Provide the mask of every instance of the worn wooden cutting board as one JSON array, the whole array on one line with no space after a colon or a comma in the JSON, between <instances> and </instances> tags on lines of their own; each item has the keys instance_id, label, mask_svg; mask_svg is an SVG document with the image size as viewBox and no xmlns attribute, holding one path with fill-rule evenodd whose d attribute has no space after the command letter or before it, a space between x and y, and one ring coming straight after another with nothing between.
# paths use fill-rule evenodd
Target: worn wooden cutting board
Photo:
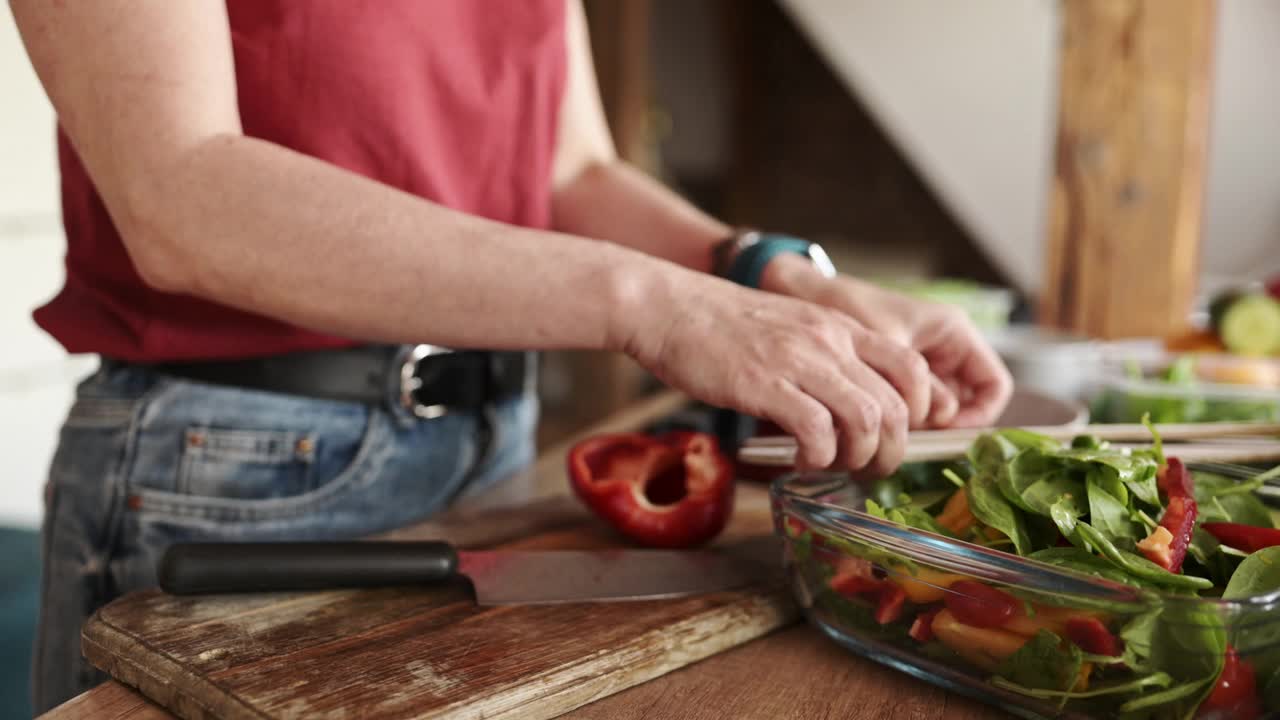
<instances>
[{"instance_id":1,"label":"worn wooden cutting board","mask_svg":"<svg viewBox=\"0 0 1280 720\"><path fill-rule=\"evenodd\" d=\"M765 634L799 617L786 589L775 581L754 589L666 601L478 608L463 587L178 598L153 590L127 596L98 611L83 630L84 653L95 664L182 718L360 717L365 718L549 718ZM561 528L508 545L512 547L589 548L619 544L612 535L574 512L572 500L562 499L543 508ZM771 531L763 488L745 485L726 542ZM475 522L486 522L484 516L469 519L473 544ZM437 527L431 535L449 537Z\"/></svg>"}]
</instances>

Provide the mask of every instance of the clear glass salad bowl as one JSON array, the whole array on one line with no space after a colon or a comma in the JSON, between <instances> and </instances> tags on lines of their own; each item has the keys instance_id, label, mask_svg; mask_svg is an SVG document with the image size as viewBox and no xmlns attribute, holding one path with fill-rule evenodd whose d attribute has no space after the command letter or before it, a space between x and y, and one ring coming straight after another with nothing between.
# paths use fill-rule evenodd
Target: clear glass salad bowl
<instances>
[{"instance_id":1,"label":"clear glass salad bowl","mask_svg":"<svg viewBox=\"0 0 1280 720\"><path fill-rule=\"evenodd\" d=\"M850 651L1027 718L1150 718L1233 717L1233 713L1206 714L1202 702L1223 668L1224 657L1233 651L1243 660L1257 660L1280 655L1280 591L1232 601L1125 584L877 518L863 511L869 488L839 473L794 473L776 479L771 488L775 527L785 541L785 562L794 593L811 623ZM1021 602L1017 632L957 624L947 611L973 582L1001 590ZM1107 628L1126 648L1118 658L1074 651L1070 657L1047 644L1039 654L1030 642L1044 628L1063 636L1067 624ZM852 567L873 579L890 582L907 591L896 609L875 603L874 592L855 596L837 589ZM1019 678L1066 672L1080 676L1068 691L1038 690L1018 682ZM1012 668L1006 665L1012 634L1021 649ZM1264 697L1280 691L1258 676L1256 692ZM924 631L921 616L930 613L930 628ZM1139 668L1138 655L1149 658L1150 666ZM958 576L968 583L954 588Z\"/></svg>"}]
</instances>

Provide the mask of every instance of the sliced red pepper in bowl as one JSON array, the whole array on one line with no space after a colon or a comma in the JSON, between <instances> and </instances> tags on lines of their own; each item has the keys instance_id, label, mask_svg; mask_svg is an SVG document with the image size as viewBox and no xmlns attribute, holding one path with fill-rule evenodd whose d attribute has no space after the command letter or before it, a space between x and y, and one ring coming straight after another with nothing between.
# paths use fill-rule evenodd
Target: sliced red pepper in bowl
<instances>
[{"instance_id":1,"label":"sliced red pepper in bowl","mask_svg":"<svg viewBox=\"0 0 1280 720\"><path fill-rule=\"evenodd\" d=\"M941 607L934 608L920 612L915 618L908 632L909 636L919 642L926 643L934 638L933 626L933 620L943 608Z\"/></svg>"},{"instance_id":2,"label":"sliced red pepper in bowl","mask_svg":"<svg viewBox=\"0 0 1280 720\"><path fill-rule=\"evenodd\" d=\"M950 584L949 591L944 598L946 606L960 623L979 628L995 628L1003 625L1021 610L1021 602L1010 594L985 584L968 579Z\"/></svg>"},{"instance_id":3,"label":"sliced red pepper in bowl","mask_svg":"<svg viewBox=\"0 0 1280 720\"><path fill-rule=\"evenodd\" d=\"M1113 657L1119 656L1122 651L1119 639L1107 629L1105 625L1098 619L1093 617L1080 617L1069 619L1066 624L1066 635L1073 643L1086 652L1098 655Z\"/></svg>"},{"instance_id":4,"label":"sliced red pepper in bowl","mask_svg":"<svg viewBox=\"0 0 1280 720\"><path fill-rule=\"evenodd\" d=\"M1261 716L1261 708L1258 695L1254 669L1248 661L1240 658L1234 647L1228 646L1225 653L1223 668L1210 694L1200 706L1196 715L1197 720L1255 720Z\"/></svg>"},{"instance_id":5,"label":"sliced red pepper in bowl","mask_svg":"<svg viewBox=\"0 0 1280 720\"><path fill-rule=\"evenodd\" d=\"M1280 545L1280 530L1237 523L1221 522L1219 523L1204 523L1201 527L1223 544L1236 549L1247 552L1253 552L1265 548Z\"/></svg>"},{"instance_id":6,"label":"sliced red pepper in bowl","mask_svg":"<svg viewBox=\"0 0 1280 720\"><path fill-rule=\"evenodd\" d=\"M579 498L593 511L630 539L647 546L669 548L691 547L706 543L721 532L731 516L734 498L733 465L721 451L714 437L704 433L675 432L655 437L636 433L603 435L589 438L571 448L568 457L568 470L572 487Z\"/></svg>"},{"instance_id":7,"label":"sliced red pepper in bowl","mask_svg":"<svg viewBox=\"0 0 1280 720\"><path fill-rule=\"evenodd\" d=\"M831 589L847 597L862 597L874 601L876 605L873 615L874 620L881 625L891 624L901 618L907 597L905 591L898 585L882 577L877 577L874 566L866 559L845 557L839 560L836 565L836 574L827 582Z\"/></svg>"},{"instance_id":8,"label":"sliced red pepper in bowl","mask_svg":"<svg viewBox=\"0 0 1280 720\"><path fill-rule=\"evenodd\" d=\"M1167 496L1166 507L1158 526L1148 538L1138 544L1138 548L1146 558L1175 574L1180 572L1192 537L1198 510L1194 497L1191 473L1178 458L1170 457L1158 476L1157 485Z\"/></svg>"}]
</instances>

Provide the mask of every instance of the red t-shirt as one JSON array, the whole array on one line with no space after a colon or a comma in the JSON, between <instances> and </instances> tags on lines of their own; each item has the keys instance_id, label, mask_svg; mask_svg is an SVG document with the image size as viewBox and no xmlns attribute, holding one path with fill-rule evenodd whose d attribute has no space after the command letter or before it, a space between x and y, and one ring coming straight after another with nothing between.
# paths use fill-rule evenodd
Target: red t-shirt
<instances>
[{"instance_id":1,"label":"red t-shirt","mask_svg":"<svg viewBox=\"0 0 1280 720\"><path fill-rule=\"evenodd\" d=\"M550 219L550 177L559 108L565 81L565 0L309 0L228 0L240 113L245 134L285 146L454 209L521 226L546 228ZM67 242L65 287L51 302L35 311L35 321L74 353L90 352L132 361L232 358L350 345L351 340L316 333L198 298L156 291L142 282L94 186L66 136L58 132L63 213Z\"/></svg>"}]
</instances>

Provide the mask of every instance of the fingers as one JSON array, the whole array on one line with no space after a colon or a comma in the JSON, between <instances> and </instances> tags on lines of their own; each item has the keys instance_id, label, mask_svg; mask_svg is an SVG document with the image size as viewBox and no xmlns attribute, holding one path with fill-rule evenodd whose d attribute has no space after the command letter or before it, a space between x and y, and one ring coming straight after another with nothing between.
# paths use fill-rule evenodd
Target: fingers
<instances>
[{"instance_id":1,"label":"fingers","mask_svg":"<svg viewBox=\"0 0 1280 720\"><path fill-rule=\"evenodd\" d=\"M838 445L832 415L823 404L798 388L791 381L779 379L773 386L772 392L768 392L762 399L764 406L770 408L765 416L794 437L798 444L795 462L796 468L803 471L829 468L837 458Z\"/></svg>"},{"instance_id":2,"label":"fingers","mask_svg":"<svg viewBox=\"0 0 1280 720\"><path fill-rule=\"evenodd\" d=\"M890 474L900 465L905 455L906 449L909 414L906 402L888 382L868 366L855 360L846 364L846 375L874 402L880 413L880 421L878 427L878 443L874 455L865 463L856 466L851 462L847 467L853 470L861 470L860 477L877 478Z\"/></svg>"},{"instance_id":3,"label":"fingers","mask_svg":"<svg viewBox=\"0 0 1280 720\"><path fill-rule=\"evenodd\" d=\"M826 407L833 419L838 440L838 451L831 461L841 469L860 469L867 466L877 454L881 437L881 409L875 399L868 393L842 374L833 370L811 372L800 385L801 389Z\"/></svg>"},{"instance_id":4,"label":"fingers","mask_svg":"<svg viewBox=\"0 0 1280 720\"><path fill-rule=\"evenodd\" d=\"M979 427L992 425L1004 410L1013 389L1011 376L1000 359L964 312L949 308L938 312L936 319L915 338L916 346L927 359L932 373L949 386L958 403L958 408L949 420L936 419L931 410L930 425L936 427Z\"/></svg>"},{"instance_id":5,"label":"fingers","mask_svg":"<svg viewBox=\"0 0 1280 720\"><path fill-rule=\"evenodd\" d=\"M950 424L956 427L979 427L993 425L1004 410L1013 392L1013 380L1008 370L995 352L981 337L974 328L969 335L968 352L957 373L958 378L966 388L968 396Z\"/></svg>"},{"instance_id":6,"label":"fingers","mask_svg":"<svg viewBox=\"0 0 1280 720\"><path fill-rule=\"evenodd\" d=\"M892 384L907 406L909 427L923 427L930 411L932 390L929 364L921 354L882 335L870 333L860 329L854 331L857 336L857 355L868 365Z\"/></svg>"},{"instance_id":7,"label":"fingers","mask_svg":"<svg viewBox=\"0 0 1280 720\"><path fill-rule=\"evenodd\" d=\"M956 391L941 379L930 374L931 398L927 426L933 428L940 428L950 426L954 421L960 405Z\"/></svg>"}]
</instances>

